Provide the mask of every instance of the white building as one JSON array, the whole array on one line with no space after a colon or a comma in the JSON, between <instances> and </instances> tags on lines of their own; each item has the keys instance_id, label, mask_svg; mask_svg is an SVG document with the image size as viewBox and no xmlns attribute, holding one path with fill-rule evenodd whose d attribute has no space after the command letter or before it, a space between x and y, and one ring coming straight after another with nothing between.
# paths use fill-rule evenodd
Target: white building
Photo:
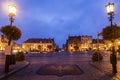
<instances>
[{"instance_id":1,"label":"white building","mask_svg":"<svg viewBox=\"0 0 120 80\"><path fill-rule=\"evenodd\" d=\"M22 43L22 47L24 51L31 52L50 52L54 51L55 45L54 39L47 38L49 39L43 38L45 39L39 38L31 38L27 40Z\"/></svg>"}]
</instances>

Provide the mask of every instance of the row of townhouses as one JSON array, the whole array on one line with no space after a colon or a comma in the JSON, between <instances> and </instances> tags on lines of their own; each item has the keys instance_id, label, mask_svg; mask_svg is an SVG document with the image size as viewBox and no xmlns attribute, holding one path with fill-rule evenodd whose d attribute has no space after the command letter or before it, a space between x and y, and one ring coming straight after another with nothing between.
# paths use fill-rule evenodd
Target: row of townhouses
<instances>
[{"instance_id":1,"label":"row of townhouses","mask_svg":"<svg viewBox=\"0 0 120 80\"><path fill-rule=\"evenodd\" d=\"M65 51L71 52L80 51L96 50L111 50L112 46L112 45L111 41L106 41L102 39L93 39L92 36L84 35L86 36L69 36L67 40L66 39L66 44L63 46ZM114 45L116 50L120 50L120 39L116 39Z\"/></svg>"},{"instance_id":2,"label":"row of townhouses","mask_svg":"<svg viewBox=\"0 0 120 80\"><path fill-rule=\"evenodd\" d=\"M64 45L62 50L65 51L72 52L81 51L96 50L111 50L112 44L110 41L105 41L101 39L93 39L92 36L85 35L83 36L69 36L67 40L66 41L65 45ZM33 52L54 52L56 48L57 47L55 42L53 38L31 38L25 41L20 45L13 43L13 45L12 50L16 52L18 51ZM8 40L4 37L6 36L1 35L0 38L0 51L4 51L6 47L8 44L7 45ZM120 39L117 39L114 44L114 45L116 49L116 50L120 49Z\"/></svg>"},{"instance_id":3,"label":"row of townhouses","mask_svg":"<svg viewBox=\"0 0 120 80\"><path fill-rule=\"evenodd\" d=\"M104 41L102 39L98 39L97 41L97 39L93 39L92 36L86 36L88 35L84 36L69 36L67 41L66 44L66 50L70 52L81 51L85 51L93 49L96 50L94 49L98 49L98 47L102 46L101 47L100 49L104 49ZM99 43L99 44L98 45L98 43Z\"/></svg>"}]
</instances>

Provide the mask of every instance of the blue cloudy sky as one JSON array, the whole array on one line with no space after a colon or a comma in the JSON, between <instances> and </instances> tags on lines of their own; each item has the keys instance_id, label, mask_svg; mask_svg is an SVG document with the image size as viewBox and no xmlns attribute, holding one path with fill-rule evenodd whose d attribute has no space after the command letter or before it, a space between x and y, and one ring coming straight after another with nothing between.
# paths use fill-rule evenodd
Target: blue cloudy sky
<instances>
[{"instance_id":1,"label":"blue cloudy sky","mask_svg":"<svg viewBox=\"0 0 120 80\"><path fill-rule=\"evenodd\" d=\"M16 42L21 43L29 38L54 38L56 43L61 46L64 42L65 43L69 35L73 36L84 35L90 35L94 38L96 37L96 33L101 31L106 25L109 25L108 16L106 13L105 5L109 2L114 2L115 4L115 15L114 22L115 22L120 25L120 1L118 0L0 0L0 26L1 26L9 24L9 21L7 9L7 3L9 2L13 2L16 4L17 8L17 15L15 16L15 20L14 25L18 26L21 29L22 33L22 37Z\"/></svg>"}]
</instances>

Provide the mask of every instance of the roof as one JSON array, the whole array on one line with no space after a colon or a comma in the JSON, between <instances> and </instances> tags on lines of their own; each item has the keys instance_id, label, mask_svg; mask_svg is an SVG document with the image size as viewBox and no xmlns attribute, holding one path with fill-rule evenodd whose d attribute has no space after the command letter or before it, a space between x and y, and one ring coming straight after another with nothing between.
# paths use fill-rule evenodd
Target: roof
<instances>
[{"instance_id":1,"label":"roof","mask_svg":"<svg viewBox=\"0 0 120 80\"><path fill-rule=\"evenodd\" d=\"M54 39L48 38L49 39L45 38L31 38L27 40L22 43L54 43Z\"/></svg>"},{"instance_id":2,"label":"roof","mask_svg":"<svg viewBox=\"0 0 120 80\"><path fill-rule=\"evenodd\" d=\"M99 43L97 42L101 43L104 43L104 40L102 39L94 39L93 38L92 43Z\"/></svg>"},{"instance_id":3,"label":"roof","mask_svg":"<svg viewBox=\"0 0 120 80\"><path fill-rule=\"evenodd\" d=\"M85 38L90 38L92 41L92 36L86 36L88 35L82 36L84 35L80 36L69 36L68 38L68 42L71 43L81 43L82 39Z\"/></svg>"}]
</instances>

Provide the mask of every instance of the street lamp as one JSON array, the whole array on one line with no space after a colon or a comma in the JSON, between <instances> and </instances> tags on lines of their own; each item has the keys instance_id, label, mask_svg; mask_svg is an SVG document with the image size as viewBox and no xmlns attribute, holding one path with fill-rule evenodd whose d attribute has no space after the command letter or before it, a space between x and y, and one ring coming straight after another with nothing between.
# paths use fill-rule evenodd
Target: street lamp
<instances>
[{"instance_id":1,"label":"street lamp","mask_svg":"<svg viewBox=\"0 0 120 80\"><path fill-rule=\"evenodd\" d=\"M112 45L113 43L112 48L112 54L110 55L110 59L112 66L112 70L113 74L116 74L117 72L117 65L116 67L117 61L115 51L114 43L114 39L113 39L112 40ZM113 27L113 23L112 22L114 14L114 3L108 3L106 6L107 14L109 15L109 19L111 28ZM115 35L111 36L113 38L114 37L114 36ZM112 32L114 32L113 30Z\"/></svg>"},{"instance_id":2,"label":"street lamp","mask_svg":"<svg viewBox=\"0 0 120 80\"><path fill-rule=\"evenodd\" d=\"M16 6L13 4L9 4L8 7L9 15L10 19L10 23L11 27L13 22L14 22L14 18L13 18L16 14Z\"/></svg>"},{"instance_id":3,"label":"street lamp","mask_svg":"<svg viewBox=\"0 0 120 80\"><path fill-rule=\"evenodd\" d=\"M109 18L110 23L111 21L111 28L112 26L112 21L114 14L114 3L108 3L106 6L107 13L110 17Z\"/></svg>"},{"instance_id":4,"label":"street lamp","mask_svg":"<svg viewBox=\"0 0 120 80\"><path fill-rule=\"evenodd\" d=\"M15 64L15 55L11 55L11 45L10 45L11 44L11 41L9 40L8 43L10 43L10 44L8 44L8 46L6 47L5 53L6 53L6 61L5 61L5 72L8 72L9 71L9 66L10 64ZM8 5L9 18L10 18L10 27L12 27L12 24L14 22L14 18L13 18L16 15L16 6L14 4L10 4ZM10 42L9 41L10 41Z\"/></svg>"}]
</instances>

